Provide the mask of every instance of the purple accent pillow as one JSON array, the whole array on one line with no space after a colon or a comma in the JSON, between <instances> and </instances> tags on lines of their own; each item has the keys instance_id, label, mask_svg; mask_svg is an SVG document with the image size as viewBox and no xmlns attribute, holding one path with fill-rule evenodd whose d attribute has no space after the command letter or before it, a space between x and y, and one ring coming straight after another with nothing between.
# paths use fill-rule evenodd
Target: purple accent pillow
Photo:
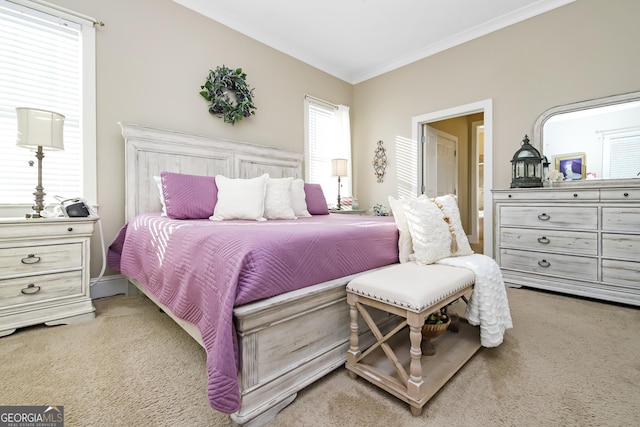
<instances>
[{"instance_id":1,"label":"purple accent pillow","mask_svg":"<svg viewBox=\"0 0 640 427\"><path fill-rule=\"evenodd\" d=\"M324 215L329 214L329 212L326 200L320 184L306 183L304 185L305 195L305 199L307 206L308 212L312 215Z\"/></svg>"},{"instance_id":2,"label":"purple accent pillow","mask_svg":"<svg viewBox=\"0 0 640 427\"><path fill-rule=\"evenodd\" d=\"M166 206L167 217L177 219L207 219L213 214L215 206L217 202L217 186L215 181L215 177L190 175L170 172L161 172L161 178L164 197Z\"/></svg>"}]
</instances>

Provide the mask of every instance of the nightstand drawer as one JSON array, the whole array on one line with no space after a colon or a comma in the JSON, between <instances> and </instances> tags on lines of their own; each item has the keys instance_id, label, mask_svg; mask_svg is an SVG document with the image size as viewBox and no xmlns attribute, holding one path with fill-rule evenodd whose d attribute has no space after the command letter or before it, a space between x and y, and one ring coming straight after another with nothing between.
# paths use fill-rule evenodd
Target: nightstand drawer
<instances>
[{"instance_id":1,"label":"nightstand drawer","mask_svg":"<svg viewBox=\"0 0 640 427\"><path fill-rule=\"evenodd\" d=\"M79 295L83 293L82 284L82 270L44 275L2 280L0 282L0 307L6 307L52 299L68 296Z\"/></svg>"},{"instance_id":2,"label":"nightstand drawer","mask_svg":"<svg viewBox=\"0 0 640 427\"><path fill-rule=\"evenodd\" d=\"M33 246L2 248L0 250L0 277L33 274L55 270L78 268L82 266L82 253L83 247L81 243L68 243L64 244L41 246Z\"/></svg>"},{"instance_id":3,"label":"nightstand drawer","mask_svg":"<svg viewBox=\"0 0 640 427\"><path fill-rule=\"evenodd\" d=\"M576 232L546 229L544 230L502 227L500 237L500 243L501 247L506 247L565 253L590 255L597 256L597 239L598 237L596 232Z\"/></svg>"},{"instance_id":4,"label":"nightstand drawer","mask_svg":"<svg viewBox=\"0 0 640 427\"><path fill-rule=\"evenodd\" d=\"M597 259L580 256L563 255L550 253L542 253L519 250L501 249L501 268L552 275L556 277L565 277L571 279L580 279L594 281L598 280L597 273Z\"/></svg>"},{"instance_id":5,"label":"nightstand drawer","mask_svg":"<svg viewBox=\"0 0 640 427\"><path fill-rule=\"evenodd\" d=\"M11 240L39 238L45 237L48 239L59 237L90 236L93 232L94 226L94 220L75 220L73 221L55 220L24 220L13 223L0 224L0 233L3 240Z\"/></svg>"}]
</instances>

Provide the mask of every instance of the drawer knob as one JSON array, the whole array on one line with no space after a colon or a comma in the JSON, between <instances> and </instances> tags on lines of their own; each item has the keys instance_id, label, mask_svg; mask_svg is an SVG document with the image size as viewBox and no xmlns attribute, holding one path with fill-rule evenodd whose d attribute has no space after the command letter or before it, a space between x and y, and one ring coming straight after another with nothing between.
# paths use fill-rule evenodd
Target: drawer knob
<instances>
[{"instance_id":1,"label":"drawer knob","mask_svg":"<svg viewBox=\"0 0 640 427\"><path fill-rule=\"evenodd\" d=\"M41 258L32 254L28 254L27 257L22 258L21 261L24 264L35 264L39 262L40 262Z\"/></svg>"},{"instance_id":2,"label":"drawer knob","mask_svg":"<svg viewBox=\"0 0 640 427\"><path fill-rule=\"evenodd\" d=\"M577 198L578 196L577 192L576 194L575 192L573 195L574 198Z\"/></svg>"},{"instance_id":3,"label":"drawer knob","mask_svg":"<svg viewBox=\"0 0 640 427\"><path fill-rule=\"evenodd\" d=\"M625 196L623 197L628 197L629 195L628 191L627 193L626 191L623 195Z\"/></svg>"},{"instance_id":4,"label":"drawer knob","mask_svg":"<svg viewBox=\"0 0 640 427\"><path fill-rule=\"evenodd\" d=\"M547 260L543 259L544 260L538 261L538 265L542 267L547 268L551 265L550 264Z\"/></svg>"},{"instance_id":5,"label":"drawer knob","mask_svg":"<svg viewBox=\"0 0 640 427\"><path fill-rule=\"evenodd\" d=\"M513 196L510 194L509 193L508 198L511 198Z\"/></svg>"},{"instance_id":6,"label":"drawer knob","mask_svg":"<svg viewBox=\"0 0 640 427\"><path fill-rule=\"evenodd\" d=\"M550 240L547 238L543 236L544 237L540 237L537 239L539 243L543 244L547 244L550 243Z\"/></svg>"},{"instance_id":7,"label":"drawer knob","mask_svg":"<svg viewBox=\"0 0 640 427\"><path fill-rule=\"evenodd\" d=\"M550 218L551 217L547 214L545 213L541 213L543 214L538 215L538 219L545 221L549 220Z\"/></svg>"},{"instance_id":8,"label":"drawer knob","mask_svg":"<svg viewBox=\"0 0 640 427\"><path fill-rule=\"evenodd\" d=\"M25 288L21 290L21 293L27 295L34 294L38 293L41 289L40 286L36 286L35 284L31 283Z\"/></svg>"},{"instance_id":9,"label":"drawer knob","mask_svg":"<svg viewBox=\"0 0 640 427\"><path fill-rule=\"evenodd\" d=\"M74 228L70 227L67 229L69 232L73 231L73 229Z\"/></svg>"}]
</instances>

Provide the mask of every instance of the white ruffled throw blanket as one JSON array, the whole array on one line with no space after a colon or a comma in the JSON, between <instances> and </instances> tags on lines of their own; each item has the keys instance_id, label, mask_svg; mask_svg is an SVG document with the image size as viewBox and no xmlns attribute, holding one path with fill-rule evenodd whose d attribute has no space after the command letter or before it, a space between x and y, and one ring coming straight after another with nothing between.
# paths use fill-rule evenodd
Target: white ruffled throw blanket
<instances>
[{"instance_id":1,"label":"white ruffled throw blanket","mask_svg":"<svg viewBox=\"0 0 640 427\"><path fill-rule=\"evenodd\" d=\"M502 343L505 330L513 327L505 286L498 264L490 257L480 254L475 254L466 256L450 257L439 260L438 264L467 268L475 274L475 283L473 291L466 309L465 316L469 324L480 327L481 345L485 347L497 347Z\"/></svg>"}]
</instances>

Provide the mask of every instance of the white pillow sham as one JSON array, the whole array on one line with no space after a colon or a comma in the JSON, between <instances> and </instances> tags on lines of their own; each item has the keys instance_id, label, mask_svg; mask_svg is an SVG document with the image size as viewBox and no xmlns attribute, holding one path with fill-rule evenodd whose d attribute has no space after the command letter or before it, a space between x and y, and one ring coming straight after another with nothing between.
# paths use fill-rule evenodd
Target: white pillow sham
<instances>
[{"instance_id":1,"label":"white pillow sham","mask_svg":"<svg viewBox=\"0 0 640 427\"><path fill-rule=\"evenodd\" d=\"M166 217L167 215L166 202L165 202L163 190L161 176L153 176L153 179L158 189L159 193L159 197L162 207L162 212L161 216L162 216Z\"/></svg>"},{"instance_id":2,"label":"white pillow sham","mask_svg":"<svg viewBox=\"0 0 640 427\"><path fill-rule=\"evenodd\" d=\"M292 207L292 188L293 178L268 178L267 182L264 209L264 217L267 219L297 219L293 208Z\"/></svg>"},{"instance_id":3,"label":"white pillow sham","mask_svg":"<svg viewBox=\"0 0 640 427\"><path fill-rule=\"evenodd\" d=\"M412 240L406 217L404 210L404 204L402 199L397 199L392 196L389 196L388 201L394 217L399 233L398 247L399 251L399 259L400 263L404 263L410 261L414 252Z\"/></svg>"},{"instance_id":4,"label":"white pillow sham","mask_svg":"<svg viewBox=\"0 0 640 427\"><path fill-rule=\"evenodd\" d=\"M268 173L259 177L250 179L234 178L228 178L218 174L215 178L218 191L218 199L213 214L209 219L218 221L223 220L241 219L263 221L267 219L264 217L265 205L265 197L267 184L269 177Z\"/></svg>"},{"instance_id":5,"label":"white pillow sham","mask_svg":"<svg viewBox=\"0 0 640 427\"><path fill-rule=\"evenodd\" d=\"M415 260L418 264L431 264L443 258L449 257L451 253L452 234L450 231L449 226L445 221L443 211L433 202L426 197L424 198L402 200L405 214L413 245Z\"/></svg>"},{"instance_id":6,"label":"white pillow sham","mask_svg":"<svg viewBox=\"0 0 640 427\"><path fill-rule=\"evenodd\" d=\"M444 215L449 217L450 224L454 229L456 240L457 250L451 253L451 256L464 256L473 254L474 252L471 248L465 231L461 223L459 208L457 202L457 198L452 194L441 196L436 198L435 201L441 205L441 210L443 211Z\"/></svg>"},{"instance_id":7,"label":"white pillow sham","mask_svg":"<svg viewBox=\"0 0 640 427\"><path fill-rule=\"evenodd\" d=\"M292 183L291 190L291 203L294 213L296 217L312 217L307 208L306 199L306 194L304 188L304 179L294 179Z\"/></svg>"}]
</instances>

